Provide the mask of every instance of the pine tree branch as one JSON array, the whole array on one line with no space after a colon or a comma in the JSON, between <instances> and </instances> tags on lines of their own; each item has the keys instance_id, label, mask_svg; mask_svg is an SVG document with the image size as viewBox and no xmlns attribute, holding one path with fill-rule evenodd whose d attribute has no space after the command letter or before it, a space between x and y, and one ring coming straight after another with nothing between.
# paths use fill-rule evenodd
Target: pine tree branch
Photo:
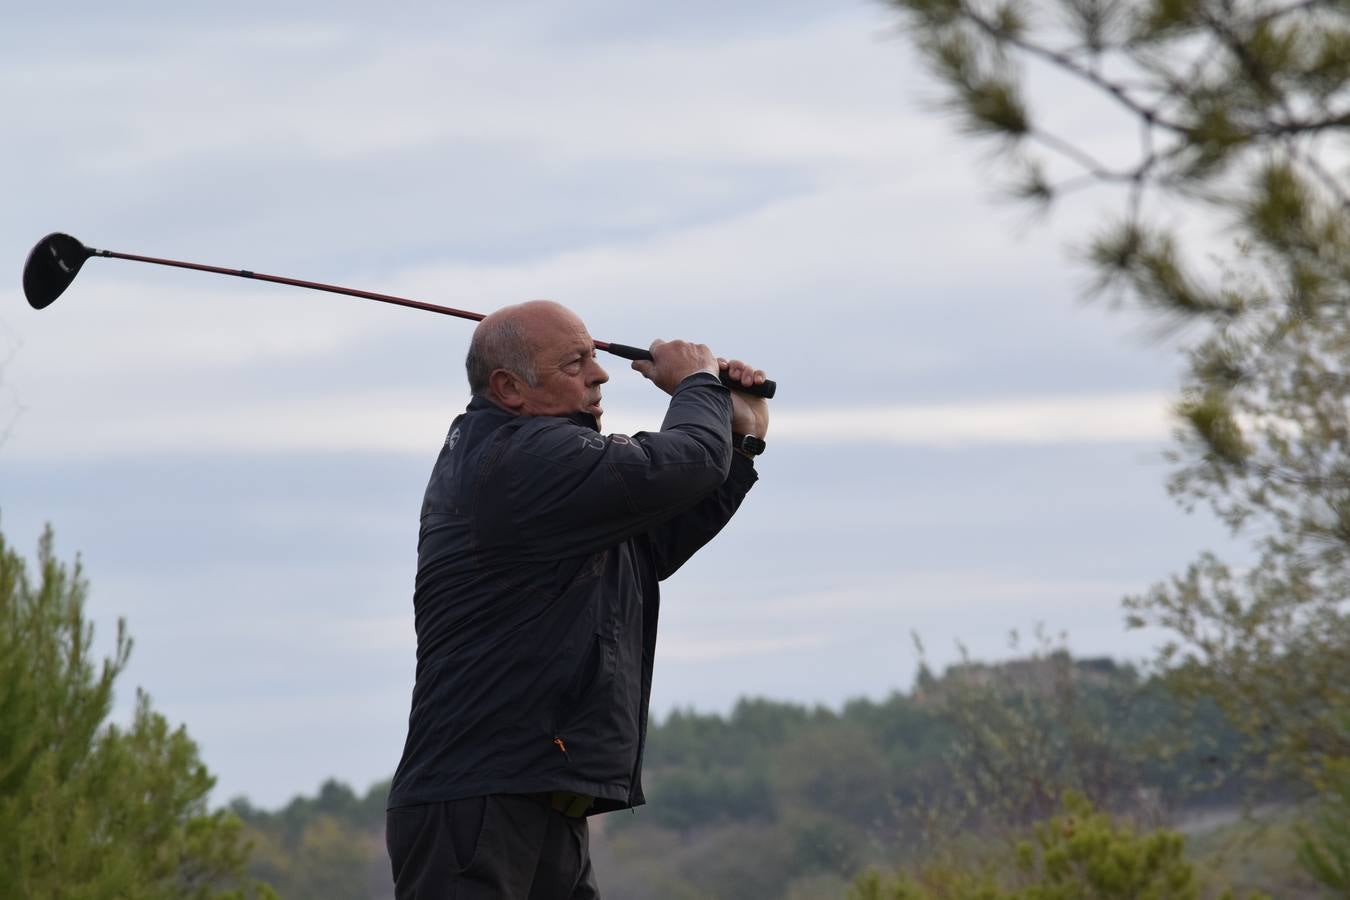
<instances>
[{"instance_id":1,"label":"pine tree branch","mask_svg":"<svg viewBox=\"0 0 1350 900\"><path fill-rule=\"evenodd\" d=\"M1341 207L1350 211L1350 190L1331 172L1326 169L1316 155L1298 148L1290 148L1291 156L1315 175L1333 195L1339 198Z\"/></svg>"},{"instance_id":2,"label":"pine tree branch","mask_svg":"<svg viewBox=\"0 0 1350 900\"><path fill-rule=\"evenodd\" d=\"M1289 105L1287 96L1276 86L1269 70L1260 64L1251 53L1248 43L1223 21L1215 16L1205 7L1200 5L1200 18L1224 44L1256 87L1277 105L1289 120L1293 118L1293 112Z\"/></svg>"},{"instance_id":3,"label":"pine tree branch","mask_svg":"<svg viewBox=\"0 0 1350 900\"><path fill-rule=\"evenodd\" d=\"M1262 481L1274 481L1287 486L1296 487L1309 491L1350 491L1350 476L1314 476L1286 466L1264 463L1248 463L1243 464L1244 474Z\"/></svg>"},{"instance_id":4,"label":"pine tree branch","mask_svg":"<svg viewBox=\"0 0 1350 900\"><path fill-rule=\"evenodd\" d=\"M1075 162L1093 176L1106 181L1134 181L1137 168L1126 171L1114 170L1077 146L1048 132L1038 129L1032 129L1028 136L1049 149Z\"/></svg>"},{"instance_id":5,"label":"pine tree branch","mask_svg":"<svg viewBox=\"0 0 1350 900\"><path fill-rule=\"evenodd\" d=\"M1140 103L1119 84L1084 66L1067 53L1049 48L1010 34L967 5L963 4L965 17L996 42L1009 44L1030 55L1051 63L1079 79L1090 84L1106 93L1139 118L1183 136L1189 131L1185 126L1162 117L1157 109L1145 106Z\"/></svg>"},{"instance_id":6,"label":"pine tree branch","mask_svg":"<svg viewBox=\"0 0 1350 900\"><path fill-rule=\"evenodd\" d=\"M1211 37L1207 45L1202 52L1197 53L1195 60L1185 75L1178 76L1162 59L1153 58L1152 54L1148 54L1146 70L1167 84L1163 94L1168 103L1179 104L1184 103L1206 76L1206 71L1223 51L1223 44ZM1165 103L1160 102L1158 107L1162 109Z\"/></svg>"},{"instance_id":7,"label":"pine tree branch","mask_svg":"<svg viewBox=\"0 0 1350 900\"><path fill-rule=\"evenodd\" d=\"M1287 6L1268 11L1252 17L1245 24L1253 26L1266 24L1291 14L1311 10L1317 7L1326 7L1335 10L1339 4L1334 0L1300 0Z\"/></svg>"},{"instance_id":8,"label":"pine tree branch","mask_svg":"<svg viewBox=\"0 0 1350 900\"><path fill-rule=\"evenodd\" d=\"M1291 115L1283 121L1276 122L1252 129L1248 132L1254 136L1275 137L1316 134L1329 130L1344 128L1350 128L1350 110L1339 114L1317 119L1298 119Z\"/></svg>"}]
</instances>

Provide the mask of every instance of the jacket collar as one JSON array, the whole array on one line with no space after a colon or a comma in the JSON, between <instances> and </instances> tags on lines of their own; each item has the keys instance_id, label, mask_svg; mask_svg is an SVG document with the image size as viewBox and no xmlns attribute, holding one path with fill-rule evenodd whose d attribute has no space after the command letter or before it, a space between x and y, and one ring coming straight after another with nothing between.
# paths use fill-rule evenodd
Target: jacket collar
<instances>
[{"instance_id":1,"label":"jacket collar","mask_svg":"<svg viewBox=\"0 0 1350 900\"><path fill-rule=\"evenodd\" d=\"M483 395L474 395L466 408L466 412L471 413L482 412L493 413L508 418L515 418L515 414L502 408ZM598 424L594 416L585 412L579 411L563 416L559 416L555 418L562 418L574 424L598 432Z\"/></svg>"}]
</instances>

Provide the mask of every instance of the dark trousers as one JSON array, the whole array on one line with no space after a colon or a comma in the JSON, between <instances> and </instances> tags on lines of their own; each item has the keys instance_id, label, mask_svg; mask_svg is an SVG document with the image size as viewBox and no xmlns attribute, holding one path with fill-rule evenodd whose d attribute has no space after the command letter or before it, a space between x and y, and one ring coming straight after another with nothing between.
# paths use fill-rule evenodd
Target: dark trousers
<instances>
[{"instance_id":1,"label":"dark trousers","mask_svg":"<svg viewBox=\"0 0 1350 900\"><path fill-rule=\"evenodd\" d=\"M587 819L569 817L534 798L515 795L492 795L387 810L386 838L398 900L589 900L600 897L590 862Z\"/></svg>"}]
</instances>

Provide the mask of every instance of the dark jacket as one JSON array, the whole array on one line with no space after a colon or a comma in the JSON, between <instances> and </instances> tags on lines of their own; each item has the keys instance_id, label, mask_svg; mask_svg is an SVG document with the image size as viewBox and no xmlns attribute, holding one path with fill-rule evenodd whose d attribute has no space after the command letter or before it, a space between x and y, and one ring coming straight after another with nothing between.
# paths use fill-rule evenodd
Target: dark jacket
<instances>
[{"instance_id":1,"label":"dark jacket","mask_svg":"<svg viewBox=\"0 0 1350 900\"><path fill-rule=\"evenodd\" d=\"M730 393L711 375L695 374L677 386L660 432L601 436L591 416L517 417L478 397L454 420L431 476L422 510L414 604L418 649L408 736L388 802L390 808L495 793L573 792L597 797L592 813L643 804L640 778L659 610L658 581L670 575L728 521L757 477L751 462L730 450Z\"/></svg>"}]
</instances>

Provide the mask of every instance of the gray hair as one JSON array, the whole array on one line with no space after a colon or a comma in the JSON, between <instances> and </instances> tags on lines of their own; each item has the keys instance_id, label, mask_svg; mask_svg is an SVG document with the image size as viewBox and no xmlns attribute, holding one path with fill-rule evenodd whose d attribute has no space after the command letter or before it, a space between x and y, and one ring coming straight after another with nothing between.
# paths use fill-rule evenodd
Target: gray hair
<instances>
[{"instance_id":1,"label":"gray hair","mask_svg":"<svg viewBox=\"0 0 1350 900\"><path fill-rule=\"evenodd\" d=\"M522 328L509 317L502 317L494 321L480 323L474 332L465 363L470 390L475 395L486 394L491 373L497 369L504 369L518 376L530 387L536 387L538 382L531 348Z\"/></svg>"}]
</instances>

